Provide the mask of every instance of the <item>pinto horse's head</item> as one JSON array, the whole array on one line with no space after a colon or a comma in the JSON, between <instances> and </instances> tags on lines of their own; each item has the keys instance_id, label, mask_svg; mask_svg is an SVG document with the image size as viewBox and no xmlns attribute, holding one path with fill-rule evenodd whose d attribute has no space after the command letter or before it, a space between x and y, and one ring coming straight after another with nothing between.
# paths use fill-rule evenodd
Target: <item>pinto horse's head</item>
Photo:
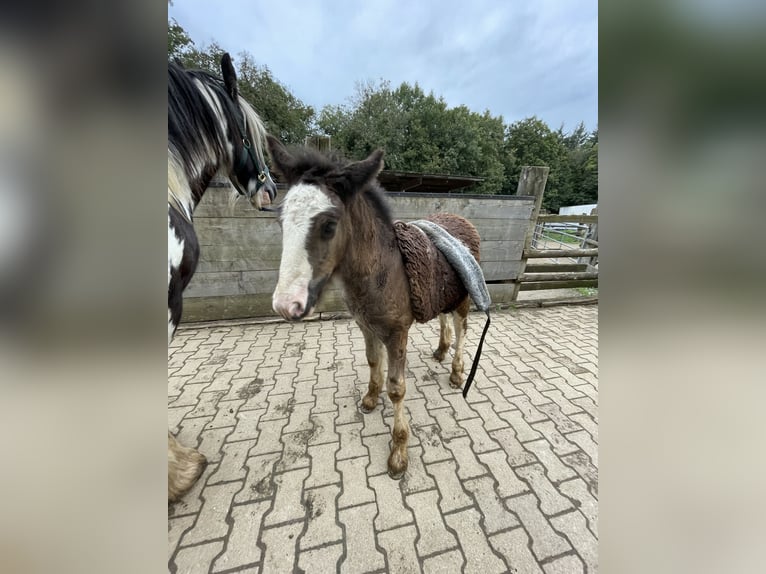
<instances>
[{"instance_id":1,"label":"pinto horse's head","mask_svg":"<svg viewBox=\"0 0 766 574\"><path fill-rule=\"evenodd\" d=\"M289 187L280 209L280 222L283 234L283 246L277 286L273 295L273 310L288 320L300 320L311 314L323 290L343 259L353 235L346 208L350 199L377 177L383 166L383 150L374 151L366 160L353 163L334 161L312 150L304 149L291 154L277 139L268 136L268 148L275 168Z\"/></svg>"},{"instance_id":2,"label":"pinto horse's head","mask_svg":"<svg viewBox=\"0 0 766 574\"><path fill-rule=\"evenodd\" d=\"M221 60L222 75L226 93L239 111L237 125L230 127L231 164L228 175L239 193L246 196L257 209L262 207L262 192L268 195L269 202L275 199L277 191L276 185L269 172L262 150L266 134L262 121L247 101L238 94L236 73L229 54L225 53Z\"/></svg>"}]
</instances>

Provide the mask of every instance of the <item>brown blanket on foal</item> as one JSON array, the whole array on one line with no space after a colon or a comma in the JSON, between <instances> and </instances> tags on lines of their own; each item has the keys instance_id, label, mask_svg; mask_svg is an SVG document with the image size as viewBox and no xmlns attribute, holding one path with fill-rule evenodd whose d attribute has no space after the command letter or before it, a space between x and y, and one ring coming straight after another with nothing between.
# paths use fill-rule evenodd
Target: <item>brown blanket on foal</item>
<instances>
[{"instance_id":1,"label":"brown blanket on foal","mask_svg":"<svg viewBox=\"0 0 766 574\"><path fill-rule=\"evenodd\" d=\"M411 306L416 321L423 323L435 318L439 313L447 313L455 310L468 295L468 292L454 269L444 256L420 229L397 220L393 225L409 282ZM424 218L439 225L467 246L477 261L479 261L480 236L472 224L460 216L445 213L432 215Z\"/></svg>"}]
</instances>

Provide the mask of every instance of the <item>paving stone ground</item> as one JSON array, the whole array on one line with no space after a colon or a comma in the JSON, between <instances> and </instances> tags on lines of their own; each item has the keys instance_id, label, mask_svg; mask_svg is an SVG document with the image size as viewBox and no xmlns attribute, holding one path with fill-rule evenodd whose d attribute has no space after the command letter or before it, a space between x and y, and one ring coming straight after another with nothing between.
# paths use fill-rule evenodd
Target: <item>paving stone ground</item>
<instances>
[{"instance_id":1,"label":"paving stone ground","mask_svg":"<svg viewBox=\"0 0 766 574\"><path fill-rule=\"evenodd\" d=\"M183 500L168 507L168 568L173 573L392 572L572 573L597 571L598 426L597 305L495 312L475 381L467 400L448 383L451 354L441 364L430 358L438 340L438 321L411 327L405 404L411 426L409 471L401 481L392 481L385 472L393 414L386 394L376 410L365 416L358 407L369 380L362 333L351 319L180 328L169 350L168 410L169 428L184 444L198 447L210 462L199 482ZM471 314L465 359L468 370L483 323L483 316Z\"/></svg>"}]
</instances>

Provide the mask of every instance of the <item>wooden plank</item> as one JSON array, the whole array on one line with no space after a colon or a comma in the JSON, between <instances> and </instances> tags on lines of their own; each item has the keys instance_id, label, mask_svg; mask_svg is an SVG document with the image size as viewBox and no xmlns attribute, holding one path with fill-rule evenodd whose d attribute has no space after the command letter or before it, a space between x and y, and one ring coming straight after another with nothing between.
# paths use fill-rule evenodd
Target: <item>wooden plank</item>
<instances>
[{"instance_id":1,"label":"wooden plank","mask_svg":"<svg viewBox=\"0 0 766 574\"><path fill-rule=\"evenodd\" d=\"M570 305L583 305L598 304L598 297L581 296L581 297L538 299L523 300L514 302L514 306L518 308L535 307L546 307Z\"/></svg>"},{"instance_id":2,"label":"wooden plank","mask_svg":"<svg viewBox=\"0 0 766 574\"><path fill-rule=\"evenodd\" d=\"M578 263L568 264L559 264L554 263L550 264L527 264L526 268L526 272L533 273L562 272L579 272L587 270L587 265Z\"/></svg>"},{"instance_id":3,"label":"wooden plank","mask_svg":"<svg viewBox=\"0 0 766 574\"><path fill-rule=\"evenodd\" d=\"M598 287L598 279L589 279L587 280L574 280L555 282L546 281L538 282L520 283L520 290L523 291L535 290L558 289L581 287Z\"/></svg>"},{"instance_id":4,"label":"wooden plank","mask_svg":"<svg viewBox=\"0 0 766 574\"><path fill-rule=\"evenodd\" d=\"M575 280L598 279L598 272L580 272L558 273L526 273L526 272L519 275L518 280L523 283L528 282L560 281Z\"/></svg>"},{"instance_id":5,"label":"wooden plank","mask_svg":"<svg viewBox=\"0 0 766 574\"><path fill-rule=\"evenodd\" d=\"M525 249L524 253L524 257L529 258L547 258L570 257L590 257L598 255L598 248L588 249L590 248L574 248L572 249L549 249L543 250L529 249Z\"/></svg>"},{"instance_id":6,"label":"wooden plank","mask_svg":"<svg viewBox=\"0 0 766 574\"><path fill-rule=\"evenodd\" d=\"M536 220L540 223L562 222L588 224L593 223L598 223L598 216L594 215L574 214L570 215L548 214L539 214Z\"/></svg>"}]
</instances>

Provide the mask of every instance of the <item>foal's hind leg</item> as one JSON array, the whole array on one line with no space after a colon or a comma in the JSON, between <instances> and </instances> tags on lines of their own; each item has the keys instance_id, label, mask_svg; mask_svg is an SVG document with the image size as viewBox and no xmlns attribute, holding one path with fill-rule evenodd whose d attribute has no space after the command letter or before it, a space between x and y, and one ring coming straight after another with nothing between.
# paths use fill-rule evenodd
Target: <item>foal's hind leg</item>
<instances>
[{"instance_id":1,"label":"foal's hind leg","mask_svg":"<svg viewBox=\"0 0 766 574\"><path fill-rule=\"evenodd\" d=\"M470 306L470 302L467 297L453 313L453 320L455 329L456 341L455 350L452 365L452 371L450 375L450 384L452 388L460 388L464 381L463 377L464 369L463 354L465 339L467 328L467 317Z\"/></svg>"},{"instance_id":2,"label":"foal's hind leg","mask_svg":"<svg viewBox=\"0 0 766 574\"><path fill-rule=\"evenodd\" d=\"M434 351L433 356L437 361L441 361L444 359L445 355L451 344L452 340L452 330L449 323L449 318L447 314L439 314L440 330L440 335L439 344L436 350Z\"/></svg>"},{"instance_id":3,"label":"foal's hind leg","mask_svg":"<svg viewBox=\"0 0 766 574\"><path fill-rule=\"evenodd\" d=\"M376 407L383 382L384 345L373 333L360 325L365 339L366 356L370 370L370 377L367 394L362 398L362 410L365 412L371 412Z\"/></svg>"}]
</instances>

